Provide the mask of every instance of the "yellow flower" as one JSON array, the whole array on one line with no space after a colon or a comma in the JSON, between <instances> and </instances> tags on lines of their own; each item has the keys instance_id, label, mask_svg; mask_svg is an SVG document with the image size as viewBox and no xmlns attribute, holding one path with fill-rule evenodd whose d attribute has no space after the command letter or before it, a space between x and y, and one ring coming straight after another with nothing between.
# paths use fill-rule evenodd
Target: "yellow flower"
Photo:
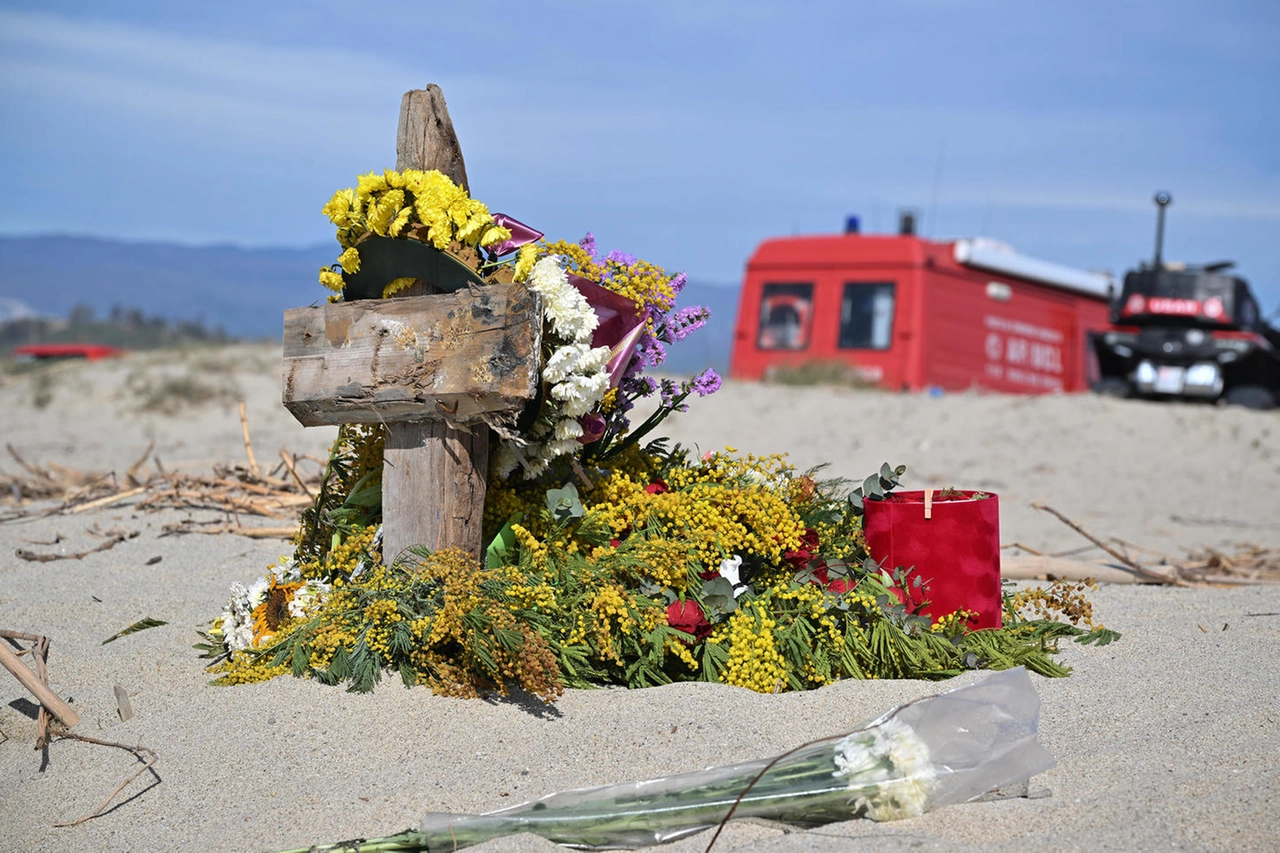
<instances>
[{"instance_id":1,"label":"yellow flower","mask_svg":"<svg viewBox=\"0 0 1280 853\"><path fill-rule=\"evenodd\" d=\"M355 191L350 188L346 188L335 193L322 209L322 213L329 218L334 225L341 228L350 224L354 213L358 215L360 207Z\"/></svg>"},{"instance_id":2,"label":"yellow flower","mask_svg":"<svg viewBox=\"0 0 1280 853\"><path fill-rule=\"evenodd\" d=\"M360 268L360 257L356 247L351 247L342 252L338 258L338 262L346 273L350 274L359 272Z\"/></svg>"},{"instance_id":3,"label":"yellow flower","mask_svg":"<svg viewBox=\"0 0 1280 853\"><path fill-rule=\"evenodd\" d=\"M384 287L382 294L382 298L387 298L411 286L417 279L413 277L401 277L393 280Z\"/></svg>"},{"instance_id":4,"label":"yellow flower","mask_svg":"<svg viewBox=\"0 0 1280 853\"><path fill-rule=\"evenodd\" d=\"M531 243L522 247L518 253L514 271L514 277L516 281L522 281L526 280L533 266L537 256L536 248Z\"/></svg>"},{"instance_id":5,"label":"yellow flower","mask_svg":"<svg viewBox=\"0 0 1280 853\"><path fill-rule=\"evenodd\" d=\"M319 280L322 285L329 289L340 293L343 289L345 285L342 275L330 269L326 268L319 271Z\"/></svg>"},{"instance_id":6,"label":"yellow flower","mask_svg":"<svg viewBox=\"0 0 1280 853\"><path fill-rule=\"evenodd\" d=\"M361 197L367 197L373 194L387 189L388 185L384 174L372 173L358 176L358 184L357 191Z\"/></svg>"}]
</instances>

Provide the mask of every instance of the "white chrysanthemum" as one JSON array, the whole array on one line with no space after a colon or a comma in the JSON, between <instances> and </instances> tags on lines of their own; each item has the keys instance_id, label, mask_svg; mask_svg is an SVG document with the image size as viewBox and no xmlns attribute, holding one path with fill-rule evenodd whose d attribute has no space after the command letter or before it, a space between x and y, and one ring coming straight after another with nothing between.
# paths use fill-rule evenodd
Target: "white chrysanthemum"
<instances>
[{"instance_id":1,"label":"white chrysanthemum","mask_svg":"<svg viewBox=\"0 0 1280 853\"><path fill-rule=\"evenodd\" d=\"M322 601L324 595L330 591L330 585L316 580L311 580L295 591L288 605L289 614L291 618L304 618L309 615L312 607Z\"/></svg>"},{"instance_id":2,"label":"white chrysanthemum","mask_svg":"<svg viewBox=\"0 0 1280 853\"><path fill-rule=\"evenodd\" d=\"M577 439L583 435L584 431L581 425L576 419L567 418L556 423L554 430L554 437L559 440Z\"/></svg>"},{"instance_id":3,"label":"white chrysanthemum","mask_svg":"<svg viewBox=\"0 0 1280 853\"><path fill-rule=\"evenodd\" d=\"M543 370L542 377L547 383L558 383L563 381L571 375L579 370L589 349L588 345L578 344L569 344L556 349L548 358Z\"/></svg>"},{"instance_id":4,"label":"white chrysanthemum","mask_svg":"<svg viewBox=\"0 0 1280 853\"><path fill-rule=\"evenodd\" d=\"M838 743L835 752L836 777L847 777L849 788L854 794L851 804L855 810L877 821L890 820L920 815L925 811L936 777L927 746L908 725L892 717L872 730L852 734Z\"/></svg>"},{"instance_id":5,"label":"white chrysanthemum","mask_svg":"<svg viewBox=\"0 0 1280 853\"><path fill-rule=\"evenodd\" d=\"M503 442L499 447L494 460L494 466L499 477L504 479L508 477L515 471L519 464L519 460L509 444Z\"/></svg>"},{"instance_id":6,"label":"white chrysanthemum","mask_svg":"<svg viewBox=\"0 0 1280 853\"><path fill-rule=\"evenodd\" d=\"M252 645L254 634L252 620L252 612L265 598L269 583L265 578L257 581L248 588L237 582L231 584L231 597L222 614L221 630L226 647L232 651L240 651Z\"/></svg>"},{"instance_id":7,"label":"white chrysanthemum","mask_svg":"<svg viewBox=\"0 0 1280 853\"><path fill-rule=\"evenodd\" d=\"M579 291L569 283L567 275L558 256L548 256L535 263L529 277L529 287L543 296L544 315L551 321L552 331L561 338L576 343L587 342L599 323L598 317Z\"/></svg>"}]
</instances>

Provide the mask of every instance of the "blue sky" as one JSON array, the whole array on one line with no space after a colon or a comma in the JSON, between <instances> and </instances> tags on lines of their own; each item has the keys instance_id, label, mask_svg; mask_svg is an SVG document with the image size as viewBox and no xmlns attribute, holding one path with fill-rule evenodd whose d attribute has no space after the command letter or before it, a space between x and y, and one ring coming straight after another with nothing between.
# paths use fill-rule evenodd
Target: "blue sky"
<instances>
[{"instance_id":1,"label":"blue sky","mask_svg":"<svg viewBox=\"0 0 1280 853\"><path fill-rule=\"evenodd\" d=\"M442 86L465 153L473 195L557 237L575 239L591 229L604 249L625 249L707 283L735 284L755 244L770 236L838 231L849 213L861 215L865 230L892 230L899 207L916 208L926 237L991 236L1024 253L1077 267L1120 272L1153 252L1155 190L1172 192L1165 257L1192 261L1236 259L1272 313L1280 298L1280 7L1276 2L959 0L788 2L674 0L463 4L351 2L1 2L0 6L1 234L56 233L195 243L302 246L333 240L320 205L362 172L394 166L397 113L402 92L434 82Z\"/></svg>"}]
</instances>

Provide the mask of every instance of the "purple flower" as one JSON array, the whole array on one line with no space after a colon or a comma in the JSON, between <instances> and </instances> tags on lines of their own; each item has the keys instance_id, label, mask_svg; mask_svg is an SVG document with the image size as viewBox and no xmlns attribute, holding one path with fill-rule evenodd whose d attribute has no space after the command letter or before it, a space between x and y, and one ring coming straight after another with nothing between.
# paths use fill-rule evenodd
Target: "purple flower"
<instances>
[{"instance_id":1,"label":"purple flower","mask_svg":"<svg viewBox=\"0 0 1280 853\"><path fill-rule=\"evenodd\" d=\"M596 255L597 250L594 236L592 232L588 232L579 242L579 246L591 257L594 262Z\"/></svg>"},{"instance_id":2,"label":"purple flower","mask_svg":"<svg viewBox=\"0 0 1280 853\"><path fill-rule=\"evenodd\" d=\"M623 267L632 267L637 261L636 256L623 252L617 250L613 250L605 257L605 261L615 263Z\"/></svg>"},{"instance_id":3,"label":"purple flower","mask_svg":"<svg viewBox=\"0 0 1280 853\"><path fill-rule=\"evenodd\" d=\"M674 293L679 294L683 289L687 281L687 276L685 272L680 272L670 280L670 285Z\"/></svg>"},{"instance_id":4,"label":"purple flower","mask_svg":"<svg viewBox=\"0 0 1280 853\"><path fill-rule=\"evenodd\" d=\"M708 368L692 379L692 390L696 392L701 398L716 392L721 387L722 379L713 368Z\"/></svg>"},{"instance_id":5,"label":"purple flower","mask_svg":"<svg viewBox=\"0 0 1280 853\"><path fill-rule=\"evenodd\" d=\"M678 342L704 326L710 317L710 311L702 306L693 306L677 310L667 319L664 329L663 339L670 343Z\"/></svg>"},{"instance_id":6,"label":"purple flower","mask_svg":"<svg viewBox=\"0 0 1280 853\"><path fill-rule=\"evenodd\" d=\"M674 405L682 390L673 380L665 378L661 380L661 404L666 407L670 407Z\"/></svg>"}]
</instances>

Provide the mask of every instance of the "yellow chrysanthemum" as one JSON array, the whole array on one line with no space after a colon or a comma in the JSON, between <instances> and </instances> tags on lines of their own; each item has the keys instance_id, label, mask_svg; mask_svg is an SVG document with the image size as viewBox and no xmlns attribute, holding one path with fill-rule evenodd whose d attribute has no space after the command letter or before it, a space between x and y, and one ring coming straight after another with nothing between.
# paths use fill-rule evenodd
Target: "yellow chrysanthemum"
<instances>
[{"instance_id":1,"label":"yellow chrysanthemum","mask_svg":"<svg viewBox=\"0 0 1280 853\"><path fill-rule=\"evenodd\" d=\"M328 268L325 268L319 271L319 281L322 285L331 290L339 293L343 290L345 283L342 275Z\"/></svg>"},{"instance_id":2,"label":"yellow chrysanthemum","mask_svg":"<svg viewBox=\"0 0 1280 853\"><path fill-rule=\"evenodd\" d=\"M360 269L360 257L356 247L351 247L342 252L338 258L338 262L346 273L351 274L358 272Z\"/></svg>"},{"instance_id":3,"label":"yellow chrysanthemum","mask_svg":"<svg viewBox=\"0 0 1280 853\"><path fill-rule=\"evenodd\" d=\"M401 277L393 280L384 287L382 294L382 298L387 298L407 288L414 283L418 279L411 277Z\"/></svg>"},{"instance_id":4,"label":"yellow chrysanthemum","mask_svg":"<svg viewBox=\"0 0 1280 853\"><path fill-rule=\"evenodd\" d=\"M358 213L359 209L359 203L355 192L350 187L336 192L322 209L322 213L337 227L341 228L351 224L353 210Z\"/></svg>"},{"instance_id":5,"label":"yellow chrysanthemum","mask_svg":"<svg viewBox=\"0 0 1280 853\"><path fill-rule=\"evenodd\" d=\"M374 173L369 173L358 177L357 193L363 198L367 197L387 189L388 185L384 174Z\"/></svg>"},{"instance_id":6,"label":"yellow chrysanthemum","mask_svg":"<svg viewBox=\"0 0 1280 853\"><path fill-rule=\"evenodd\" d=\"M537 258L537 251L534 245L530 244L521 247L518 253L514 271L514 277L516 281L525 281L530 273Z\"/></svg>"}]
</instances>

